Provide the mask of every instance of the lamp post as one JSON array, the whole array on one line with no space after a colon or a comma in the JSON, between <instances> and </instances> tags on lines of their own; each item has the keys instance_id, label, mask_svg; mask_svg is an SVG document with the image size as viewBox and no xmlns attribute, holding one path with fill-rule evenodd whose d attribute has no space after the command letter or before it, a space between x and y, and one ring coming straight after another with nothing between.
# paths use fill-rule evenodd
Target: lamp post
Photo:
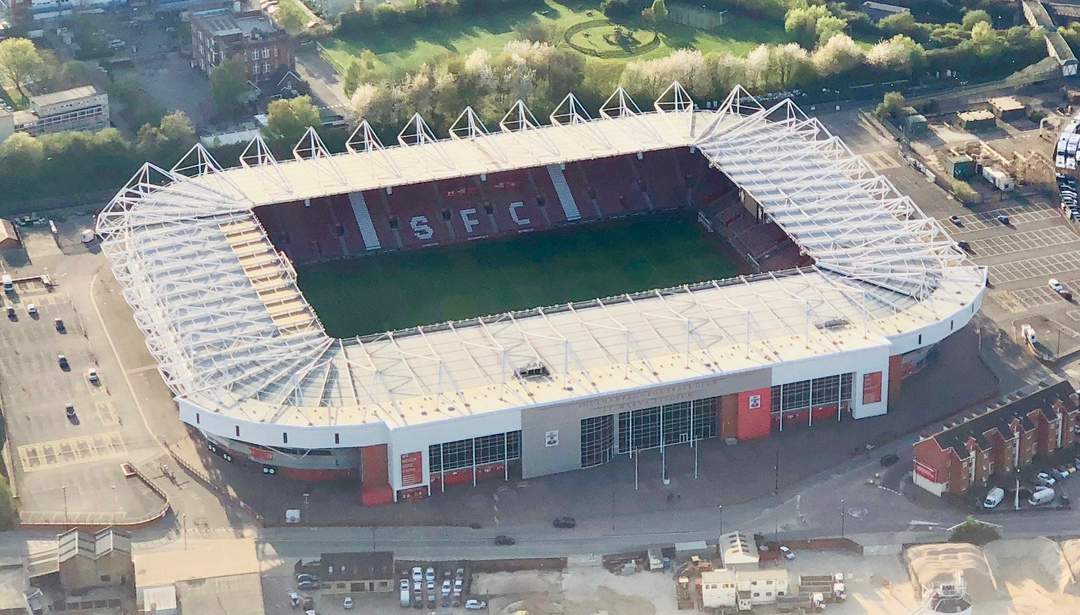
<instances>
[{"instance_id":1,"label":"lamp post","mask_svg":"<svg viewBox=\"0 0 1080 615\"><path fill-rule=\"evenodd\" d=\"M842 497L840 500L841 511L841 538L845 537L845 528L846 512L845 501Z\"/></svg>"},{"instance_id":2,"label":"lamp post","mask_svg":"<svg viewBox=\"0 0 1080 615\"><path fill-rule=\"evenodd\" d=\"M720 534L723 535L724 531L723 522L723 508L722 504L718 505L719 521Z\"/></svg>"}]
</instances>

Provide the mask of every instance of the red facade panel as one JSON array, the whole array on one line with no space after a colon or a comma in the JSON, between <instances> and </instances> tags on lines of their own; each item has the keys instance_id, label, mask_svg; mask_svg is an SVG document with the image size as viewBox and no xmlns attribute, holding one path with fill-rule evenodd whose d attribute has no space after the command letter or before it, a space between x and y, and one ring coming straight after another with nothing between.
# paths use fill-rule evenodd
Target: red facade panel
<instances>
[{"instance_id":1,"label":"red facade panel","mask_svg":"<svg viewBox=\"0 0 1080 615\"><path fill-rule=\"evenodd\" d=\"M769 387L757 389L738 393L738 407L736 431L736 437L740 440L748 440L768 437L771 431L770 410L771 402L770 395L771 391Z\"/></svg>"}]
</instances>

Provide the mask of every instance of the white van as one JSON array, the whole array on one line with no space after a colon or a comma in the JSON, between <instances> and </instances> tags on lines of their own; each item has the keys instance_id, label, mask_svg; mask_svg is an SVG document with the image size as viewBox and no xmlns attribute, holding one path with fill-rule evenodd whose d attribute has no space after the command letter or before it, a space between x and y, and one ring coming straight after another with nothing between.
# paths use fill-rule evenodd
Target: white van
<instances>
[{"instance_id":1,"label":"white van","mask_svg":"<svg viewBox=\"0 0 1080 615\"><path fill-rule=\"evenodd\" d=\"M400 599L400 606L407 609L410 605L411 596L410 593L410 585L408 579L401 579L399 587Z\"/></svg>"},{"instance_id":2,"label":"white van","mask_svg":"<svg viewBox=\"0 0 1080 615\"><path fill-rule=\"evenodd\" d=\"M8 274L4 274L1 279L4 292L10 294L14 292L14 286L12 276Z\"/></svg>"},{"instance_id":3,"label":"white van","mask_svg":"<svg viewBox=\"0 0 1080 615\"><path fill-rule=\"evenodd\" d=\"M1047 487L1040 487L1034 491L1028 500L1028 504L1032 506L1040 506L1052 502L1055 497L1055 493L1054 489Z\"/></svg>"},{"instance_id":4,"label":"white van","mask_svg":"<svg viewBox=\"0 0 1080 615\"><path fill-rule=\"evenodd\" d=\"M984 499L983 506L986 509L992 509L997 507L1002 501L1005 495L1005 493L1003 489L999 487L993 487L987 494L986 498Z\"/></svg>"}]
</instances>

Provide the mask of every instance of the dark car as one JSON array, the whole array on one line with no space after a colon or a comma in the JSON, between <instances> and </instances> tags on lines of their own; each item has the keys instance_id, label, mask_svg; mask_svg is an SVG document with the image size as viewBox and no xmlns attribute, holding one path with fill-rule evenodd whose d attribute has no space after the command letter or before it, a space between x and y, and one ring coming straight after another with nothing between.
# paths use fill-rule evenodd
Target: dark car
<instances>
[{"instance_id":1,"label":"dark car","mask_svg":"<svg viewBox=\"0 0 1080 615\"><path fill-rule=\"evenodd\" d=\"M557 518L553 521L553 527L561 529L568 529L576 527L576 521L573 517L565 516Z\"/></svg>"},{"instance_id":2,"label":"dark car","mask_svg":"<svg viewBox=\"0 0 1080 615\"><path fill-rule=\"evenodd\" d=\"M310 596L304 596L302 600L301 605L302 610L306 611L314 609L314 599Z\"/></svg>"},{"instance_id":3,"label":"dark car","mask_svg":"<svg viewBox=\"0 0 1080 615\"><path fill-rule=\"evenodd\" d=\"M516 541L511 537L504 535L497 535L494 540L495 544L499 546L507 546L514 545Z\"/></svg>"},{"instance_id":4,"label":"dark car","mask_svg":"<svg viewBox=\"0 0 1080 615\"><path fill-rule=\"evenodd\" d=\"M64 371L70 371L70 365L65 355L59 354L61 355L57 355L57 359L59 367Z\"/></svg>"},{"instance_id":5,"label":"dark car","mask_svg":"<svg viewBox=\"0 0 1080 615\"><path fill-rule=\"evenodd\" d=\"M1009 227L1010 223L1010 219L1008 215L1000 214L995 217L998 222Z\"/></svg>"},{"instance_id":6,"label":"dark car","mask_svg":"<svg viewBox=\"0 0 1080 615\"><path fill-rule=\"evenodd\" d=\"M972 249L968 241L958 241L957 244L960 249L967 253L972 253Z\"/></svg>"},{"instance_id":7,"label":"dark car","mask_svg":"<svg viewBox=\"0 0 1080 615\"><path fill-rule=\"evenodd\" d=\"M297 584L297 588L300 590L315 590L319 588L319 582L310 580L306 580Z\"/></svg>"},{"instance_id":8,"label":"dark car","mask_svg":"<svg viewBox=\"0 0 1080 615\"><path fill-rule=\"evenodd\" d=\"M880 457L880 465L883 467L889 467L897 463L899 459L898 455L894 454L887 454Z\"/></svg>"}]
</instances>

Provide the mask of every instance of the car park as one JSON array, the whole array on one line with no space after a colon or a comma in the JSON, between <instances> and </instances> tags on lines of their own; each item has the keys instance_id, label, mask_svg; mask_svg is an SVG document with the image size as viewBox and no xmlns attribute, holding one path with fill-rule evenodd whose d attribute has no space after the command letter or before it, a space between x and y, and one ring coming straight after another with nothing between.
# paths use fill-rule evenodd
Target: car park
<instances>
[{"instance_id":1,"label":"car park","mask_svg":"<svg viewBox=\"0 0 1080 615\"><path fill-rule=\"evenodd\" d=\"M983 502L983 508L988 509L996 508L1002 501L1004 499L1005 493L1003 489L999 487L993 487L988 493Z\"/></svg>"},{"instance_id":2,"label":"car park","mask_svg":"<svg viewBox=\"0 0 1080 615\"><path fill-rule=\"evenodd\" d=\"M475 599L468 599L465 604L465 610L482 610L488 607L486 601Z\"/></svg>"},{"instance_id":3,"label":"car park","mask_svg":"<svg viewBox=\"0 0 1080 615\"><path fill-rule=\"evenodd\" d=\"M573 517L567 516L557 517L553 522L553 527L561 529L570 529L576 527L576 521Z\"/></svg>"}]
</instances>

